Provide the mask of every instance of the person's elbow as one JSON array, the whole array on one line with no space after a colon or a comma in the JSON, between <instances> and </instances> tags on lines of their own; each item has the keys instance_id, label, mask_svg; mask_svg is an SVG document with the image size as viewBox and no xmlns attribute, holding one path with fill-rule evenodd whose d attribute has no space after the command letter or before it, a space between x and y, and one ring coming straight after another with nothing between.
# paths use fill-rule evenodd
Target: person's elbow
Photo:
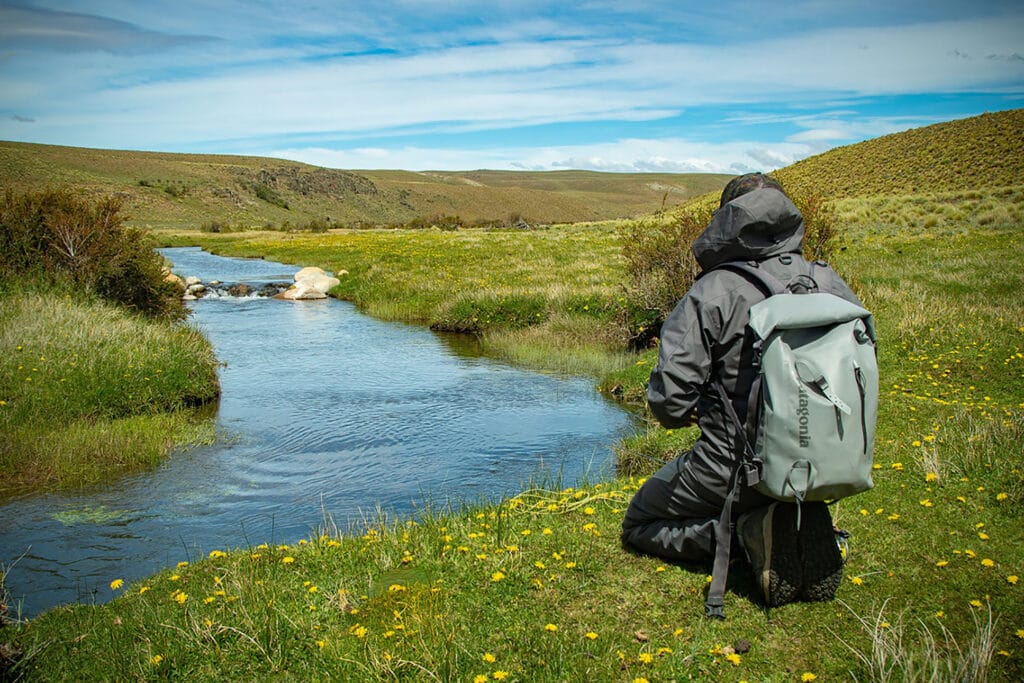
<instances>
[{"instance_id":1,"label":"person's elbow","mask_svg":"<svg viewBox=\"0 0 1024 683\"><path fill-rule=\"evenodd\" d=\"M691 416L696 402L686 401L678 401L649 385L647 395L649 408L651 412L663 427L671 429L684 427L692 424Z\"/></svg>"}]
</instances>

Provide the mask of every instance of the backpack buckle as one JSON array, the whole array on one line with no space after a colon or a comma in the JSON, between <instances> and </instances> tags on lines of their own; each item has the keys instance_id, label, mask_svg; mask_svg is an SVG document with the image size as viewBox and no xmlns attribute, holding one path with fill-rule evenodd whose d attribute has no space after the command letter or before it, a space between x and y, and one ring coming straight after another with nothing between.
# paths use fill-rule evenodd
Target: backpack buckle
<instances>
[{"instance_id":1,"label":"backpack buckle","mask_svg":"<svg viewBox=\"0 0 1024 683\"><path fill-rule=\"evenodd\" d=\"M742 464L745 481L747 486L753 486L760 482L763 463L761 460L748 460Z\"/></svg>"}]
</instances>

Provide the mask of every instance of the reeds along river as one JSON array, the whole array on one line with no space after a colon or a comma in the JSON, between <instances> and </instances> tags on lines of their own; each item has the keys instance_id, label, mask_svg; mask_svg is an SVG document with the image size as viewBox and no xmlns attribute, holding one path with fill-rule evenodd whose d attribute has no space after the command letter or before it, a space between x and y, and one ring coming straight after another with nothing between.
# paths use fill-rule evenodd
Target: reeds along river
<instances>
[{"instance_id":1,"label":"reeds along river","mask_svg":"<svg viewBox=\"0 0 1024 683\"><path fill-rule=\"evenodd\" d=\"M411 515L425 505L479 501L517 492L531 482L566 484L611 473L613 444L630 428L631 417L596 394L589 380L532 373L480 358L469 340L441 337L424 328L381 322L358 313L351 305L334 300L294 302L259 298L221 298L192 301L193 321L208 335L225 367L221 370L222 397L216 418L219 436L217 444L175 453L160 467L87 492L22 498L0 508L0 563L8 568L7 585L26 617L69 601L104 601L112 597L111 579L136 580L181 561L205 557L210 550L278 542L290 543L314 533L328 516L343 530L372 518L378 506L395 515ZM289 281L297 268L267 262L216 257L196 249L165 249L178 274L250 284Z\"/></svg>"}]
</instances>

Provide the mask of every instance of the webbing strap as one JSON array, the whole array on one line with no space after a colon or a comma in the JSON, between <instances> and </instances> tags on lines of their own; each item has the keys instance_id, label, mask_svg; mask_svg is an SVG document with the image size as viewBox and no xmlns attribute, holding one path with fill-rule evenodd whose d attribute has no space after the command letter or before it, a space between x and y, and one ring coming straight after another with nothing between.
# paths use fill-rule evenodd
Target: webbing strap
<instances>
[{"instance_id":1,"label":"webbing strap","mask_svg":"<svg viewBox=\"0 0 1024 683\"><path fill-rule=\"evenodd\" d=\"M719 381L715 385L724 408L737 429L737 436L742 448L735 449L739 461L733 470L729 492L724 502L722 512L715 526L716 551L712 572L712 581L709 587L705 603L706 617L721 619L725 619L724 600L731 551L733 527L732 512L733 504L739 494L742 479L747 486L754 486L760 479L760 468L741 422L724 387Z\"/></svg>"},{"instance_id":2,"label":"webbing strap","mask_svg":"<svg viewBox=\"0 0 1024 683\"><path fill-rule=\"evenodd\" d=\"M715 558L712 571L712 581L709 587L705 603L706 617L724 620L724 596L726 587L731 550L733 525L732 520L732 506L739 488L739 467L734 470L730 491L723 505L723 509L715 528L716 547Z\"/></svg>"}]
</instances>

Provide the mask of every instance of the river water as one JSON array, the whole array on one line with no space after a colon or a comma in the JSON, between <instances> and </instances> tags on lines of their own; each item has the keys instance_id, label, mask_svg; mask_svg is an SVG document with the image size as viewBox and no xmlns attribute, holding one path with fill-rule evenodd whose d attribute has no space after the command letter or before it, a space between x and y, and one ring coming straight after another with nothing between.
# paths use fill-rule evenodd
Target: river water
<instances>
[{"instance_id":1,"label":"river water","mask_svg":"<svg viewBox=\"0 0 1024 683\"><path fill-rule=\"evenodd\" d=\"M328 517L342 529L356 529L379 508L391 515L412 515L424 506L481 502L517 492L532 482L564 486L612 473L612 445L632 428L629 414L600 397L588 380L527 372L481 357L471 339L434 334L426 328L378 321L337 300L301 301L227 297L192 301L192 320L210 338L221 361L222 396L217 412L218 443L174 453L161 466L88 491L21 498L0 507L0 565L8 568L7 586L24 617L69 601L102 602L112 597L111 579L138 580L176 562L204 557L212 550L267 543L291 543L315 533ZM163 250L179 274L255 285L290 281L297 268L265 261L223 258L189 248Z\"/></svg>"}]
</instances>

